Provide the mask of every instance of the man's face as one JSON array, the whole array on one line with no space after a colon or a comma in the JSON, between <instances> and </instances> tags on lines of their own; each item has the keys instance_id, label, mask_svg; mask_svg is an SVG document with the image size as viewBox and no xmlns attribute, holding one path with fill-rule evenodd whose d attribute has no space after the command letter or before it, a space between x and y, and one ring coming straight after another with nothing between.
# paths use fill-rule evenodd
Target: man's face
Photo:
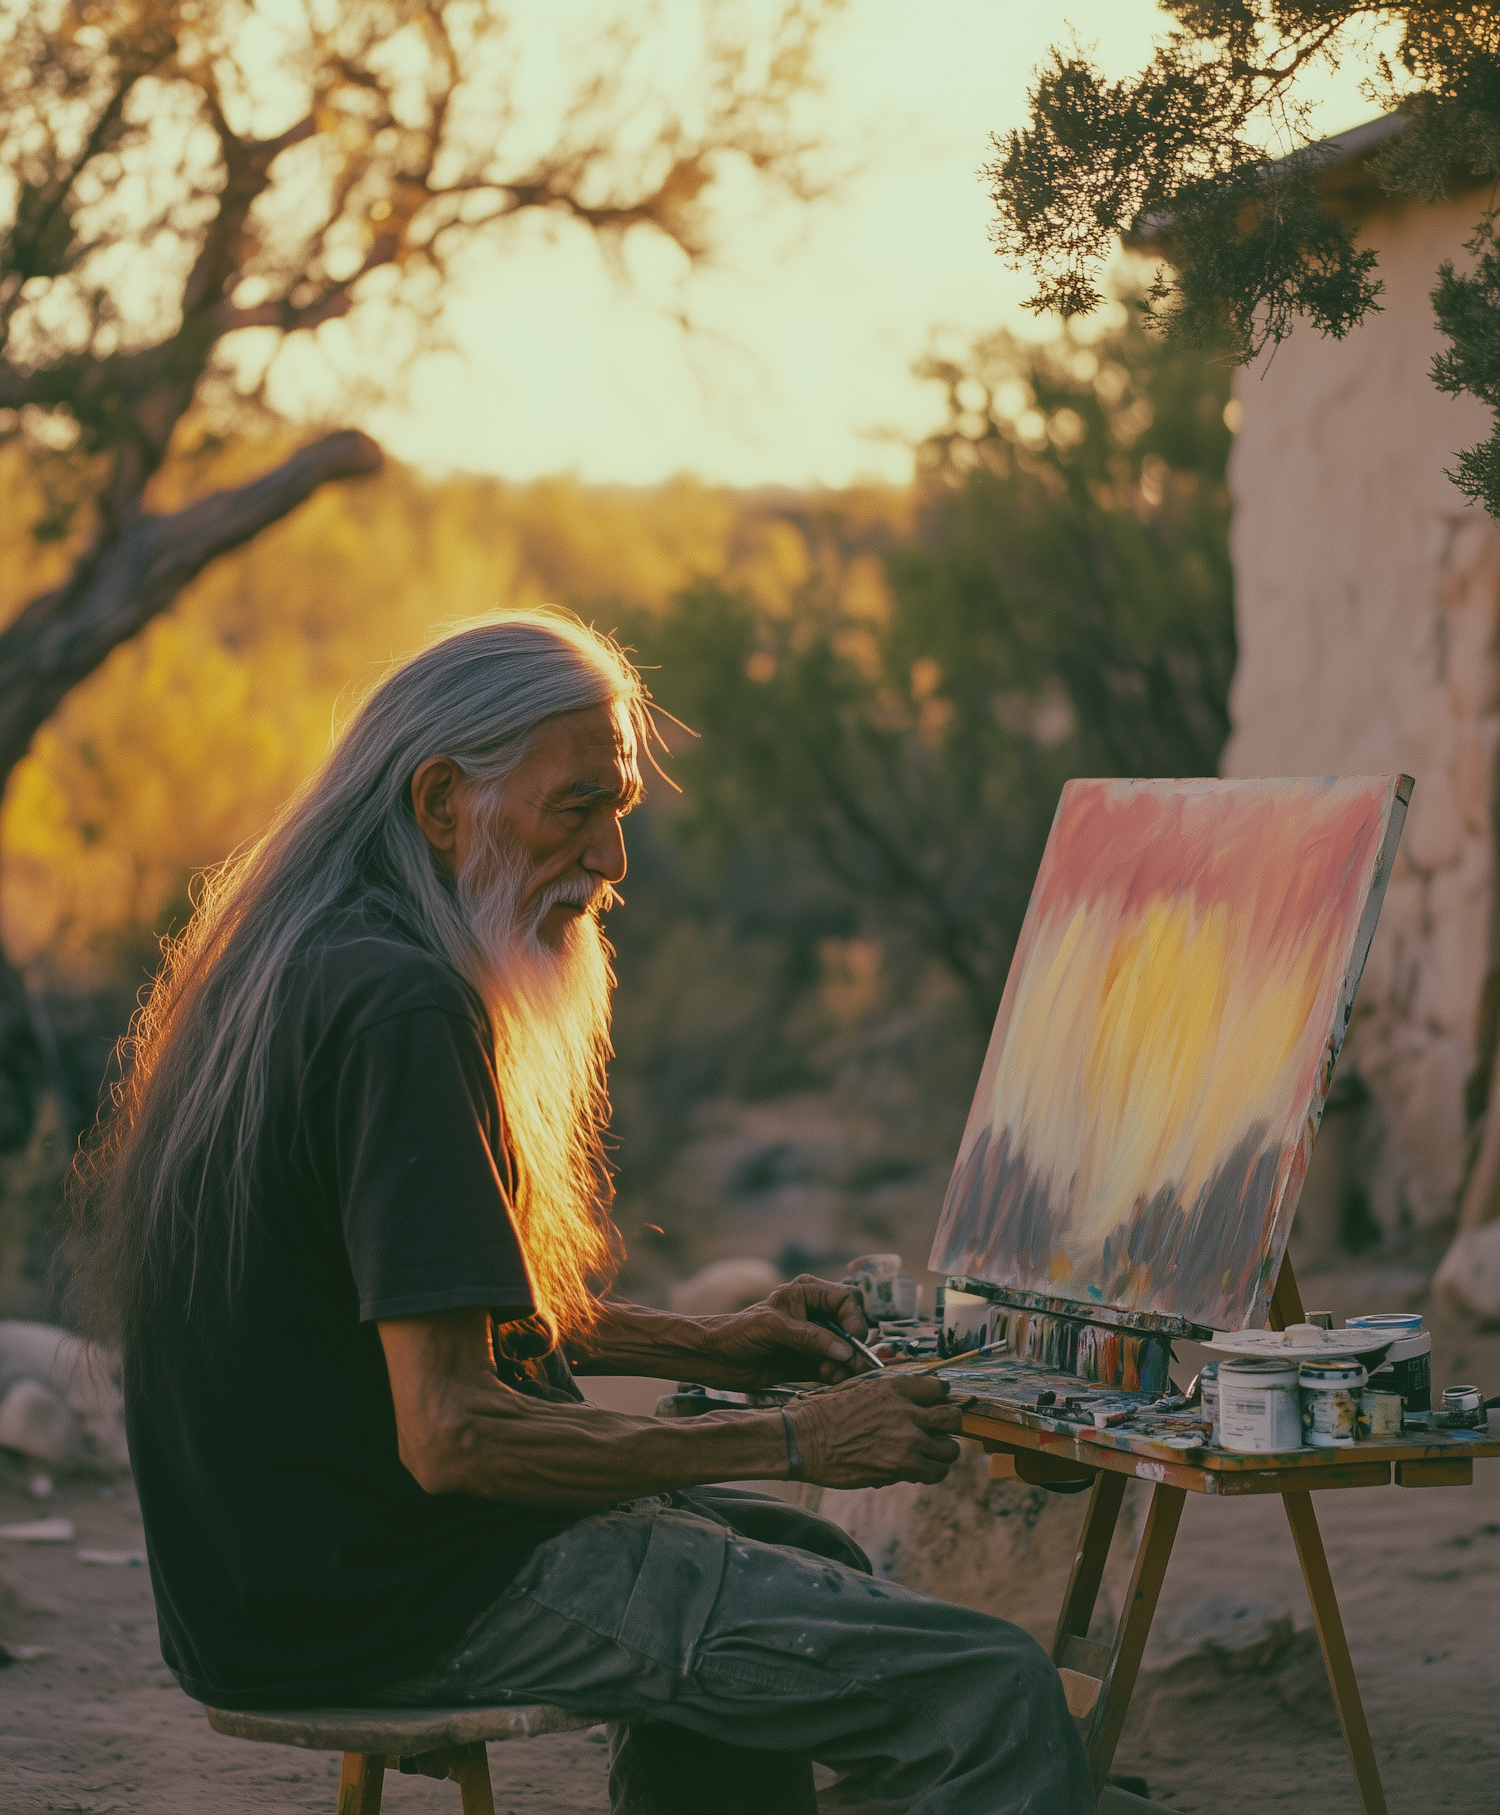
<instances>
[{"instance_id":1,"label":"man's face","mask_svg":"<svg viewBox=\"0 0 1500 1815\"><path fill-rule=\"evenodd\" d=\"M528 874L516 908L518 924L528 926L539 903L551 890L562 888L566 899L552 902L536 925L537 936L552 949L561 949L569 925L595 901L605 885L619 883L627 871L621 820L642 795L634 731L624 706L603 704L553 717L541 726L526 757L505 781L501 803L489 828L474 824L476 795L464 794L456 801L454 859L459 874L476 844L487 836L519 857Z\"/></svg>"}]
</instances>

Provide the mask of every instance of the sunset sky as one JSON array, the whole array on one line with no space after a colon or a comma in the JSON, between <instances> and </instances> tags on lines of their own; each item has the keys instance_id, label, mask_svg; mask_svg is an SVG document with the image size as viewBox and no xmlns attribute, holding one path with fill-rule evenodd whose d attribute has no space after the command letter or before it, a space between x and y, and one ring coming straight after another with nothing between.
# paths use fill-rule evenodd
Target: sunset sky
<instances>
[{"instance_id":1,"label":"sunset sky","mask_svg":"<svg viewBox=\"0 0 1500 1815\"><path fill-rule=\"evenodd\" d=\"M1142 66L1165 19L1151 0L1072 0L1067 6L1023 0L853 0L825 41L823 116L830 146L865 165L838 199L738 224L725 245L725 269L695 280L689 300L705 331L690 345L651 303L620 291L583 237L523 229L454 296L447 321L459 351L426 362L406 410L386 410L371 425L395 454L428 466L478 469L518 478L571 469L585 479L647 483L684 469L724 483L843 483L862 474L903 481L911 471L906 442L936 422L938 395L908 373L936 327L965 336L1003 324L1038 332L1019 306L1029 284L998 261L986 239L989 205L975 170L987 157L987 136L1023 123L1029 76L1050 45L1076 34L1117 78ZM1371 116L1354 68L1315 81L1316 129L1332 133ZM695 0L664 0L664 25L697 16ZM771 10L771 0L742 0L751 16Z\"/></svg>"}]
</instances>

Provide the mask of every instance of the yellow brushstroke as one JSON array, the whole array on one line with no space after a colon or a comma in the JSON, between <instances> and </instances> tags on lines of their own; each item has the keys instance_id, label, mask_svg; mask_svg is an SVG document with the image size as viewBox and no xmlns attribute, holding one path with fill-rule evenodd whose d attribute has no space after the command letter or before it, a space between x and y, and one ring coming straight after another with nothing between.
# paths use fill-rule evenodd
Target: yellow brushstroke
<instances>
[{"instance_id":1,"label":"yellow brushstroke","mask_svg":"<svg viewBox=\"0 0 1500 1815\"><path fill-rule=\"evenodd\" d=\"M1257 1122L1282 1128L1308 1084L1293 1060L1302 1034L1330 986L1319 938L1308 928L1288 951L1248 950L1246 922L1221 904L1200 913L1186 897L1154 900L1122 922L1116 905L1096 903L1039 925L1012 1009L993 1084L994 1132L1006 1126L1055 1206L1068 1208L1072 1254L1084 1256L1142 1199L1174 1184L1189 1204L1238 1140ZM1050 1268L1055 1281L1072 1274L1074 1261L1060 1254Z\"/></svg>"}]
</instances>

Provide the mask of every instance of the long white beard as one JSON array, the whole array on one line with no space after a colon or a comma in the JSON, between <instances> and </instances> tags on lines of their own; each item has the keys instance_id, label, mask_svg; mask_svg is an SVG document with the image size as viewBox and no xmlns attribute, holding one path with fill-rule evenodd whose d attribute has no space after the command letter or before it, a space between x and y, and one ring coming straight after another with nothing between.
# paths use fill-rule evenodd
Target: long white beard
<instances>
[{"instance_id":1,"label":"long white beard","mask_svg":"<svg viewBox=\"0 0 1500 1815\"><path fill-rule=\"evenodd\" d=\"M584 1335L597 1316L595 1295L618 1267L617 1240L608 1212L611 1190L602 1141L608 1117L606 1066L611 1055L610 1008L613 980L609 949L596 914L614 898L608 883L589 891L582 878L554 885L520 917L517 911L529 872L515 856L491 844L470 852L456 874L458 899L480 954L483 975L477 980L493 1023L498 1087L516 1176L514 1213L539 1315L554 1335ZM570 919L560 948L542 942L537 929L546 912L560 900L591 907Z\"/></svg>"}]
</instances>

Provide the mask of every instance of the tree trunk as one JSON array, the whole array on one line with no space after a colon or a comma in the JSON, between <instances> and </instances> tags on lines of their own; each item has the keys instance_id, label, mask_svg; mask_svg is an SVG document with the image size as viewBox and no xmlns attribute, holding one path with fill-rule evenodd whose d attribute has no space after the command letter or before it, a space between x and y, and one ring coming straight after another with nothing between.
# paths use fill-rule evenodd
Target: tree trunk
<instances>
[{"instance_id":1,"label":"tree trunk","mask_svg":"<svg viewBox=\"0 0 1500 1815\"><path fill-rule=\"evenodd\" d=\"M85 553L66 582L32 601L0 635L0 793L37 732L69 691L169 605L203 568L288 514L327 481L373 473L384 459L376 442L358 431L343 431L314 442L256 480L235 489L212 494L169 516L137 511ZM0 1152L16 1151L29 1139L44 1065L21 978L4 954L0 952Z\"/></svg>"}]
</instances>

